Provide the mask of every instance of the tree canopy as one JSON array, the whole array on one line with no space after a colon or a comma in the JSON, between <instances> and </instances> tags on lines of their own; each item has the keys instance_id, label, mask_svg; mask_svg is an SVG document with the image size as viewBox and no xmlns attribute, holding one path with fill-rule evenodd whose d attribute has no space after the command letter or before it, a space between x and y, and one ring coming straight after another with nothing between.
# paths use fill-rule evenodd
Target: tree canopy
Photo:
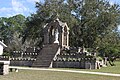
<instances>
[{"instance_id":1,"label":"tree canopy","mask_svg":"<svg viewBox=\"0 0 120 80\"><path fill-rule=\"evenodd\" d=\"M24 39L29 38L34 39L38 39L38 41L42 41L43 34L42 31L44 25L49 22L57 18L57 17L62 21L67 23L70 29L70 45L73 46L82 46L89 47L93 48L99 46L102 42L101 38L107 38L105 37L109 35L108 34L114 35L117 29L117 27L119 24L120 9L119 5L115 4L113 4L111 5L108 1L104 0L91 0L93 1L85 0L45 0L45 2L44 3L38 2L36 3L36 7L37 9L36 14L32 14L31 16L27 18L27 25L28 25L24 34Z\"/></svg>"},{"instance_id":2,"label":"tree canopy","mask_svg":"<svg viewBox=\"0 0 120 80\"><path fill-rule=\"evenodd\" d=\"M19 46L23 44L21 42L22 38L20 38L21 33L23 32L23 28L25 27L25 20L26 20L24 16L20 14L12 17L7 18L5 17L1 17L0 20L0 31L1 29L0 35L1 39L3 39L5 44L8 46L7 51L9 52L15 50L20 50L21 47Z\"/></svg>"}]
</instances>

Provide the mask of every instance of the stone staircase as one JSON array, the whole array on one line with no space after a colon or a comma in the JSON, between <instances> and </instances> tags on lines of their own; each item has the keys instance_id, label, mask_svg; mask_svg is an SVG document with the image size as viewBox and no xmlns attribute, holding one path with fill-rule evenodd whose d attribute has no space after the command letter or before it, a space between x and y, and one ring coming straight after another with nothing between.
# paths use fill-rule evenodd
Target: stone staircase
<instances>
[{"instance_id":1,"label":"stone staircase","mask_svg":"<svg viewBox=\"0 0 120 80\"><path fill-rule=\"evenodd\" d=\"M55 44L49 44L44 46L38 55L36 59L36 61L34 61L32 67L52 67L52 62L55 57L57 54L58 52L59 54L60 49L59 45L54 43Z\"/></svg>"}]
</instances>

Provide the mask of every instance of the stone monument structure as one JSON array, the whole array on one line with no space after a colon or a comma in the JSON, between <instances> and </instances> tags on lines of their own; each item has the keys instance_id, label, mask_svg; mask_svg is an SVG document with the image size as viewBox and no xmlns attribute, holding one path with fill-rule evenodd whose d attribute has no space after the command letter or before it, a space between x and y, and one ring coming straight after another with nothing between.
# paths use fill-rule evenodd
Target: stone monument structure
<instances>
[{"instance_id":1,"label":"stone monument structure","mask_svg":"<svg viewBox=\"0 0 120 80\"><path fill-rule=\"evenodd\" d=\"M69 45L69 29L66 23L61 22L58 18L56 20L52 21L51 22L46 24L44 27L44 43L43 43L44 45L42 49L38 55L36 59L36 61L34 61L32 66L35 67L51 67L53 66L53 62L57 57L58 54L60 54L61 48L67 48Z\"/></svg>"},{"instance_id":2,"label":"stone monument structure","mask_svg":"<svg viewBox=\"0 0 120 80\"><path fill-rule=\"evenodd\" d=\"M48 44L57 43L59 44L61 48L66 47L70 46L69 45L69 29L66 23L61 22L58 18L57 19L51 22L46 24L44 27L44 34L45 32L44 37L44 44Z\"/></svg>"},{"instance_id":3,"label":"stone monument structure","mask_svg":"<svg viewBox=\"0 0 120 80\"><path fill-rule=\"evenodd\" d=\"M98 61L96 57L90 53L86 51L84 47L80 48L74 47L69 47L69 29L66 23L62 22L57 18L55 20L48 23L44 26L44 40L43 45L38 52L34 52L36 51L34 49L26 51L26 53L18 51L17 52L18 55L16 56L13 56L13 58L11 58L11 65L14 66L22 66L39 67L49 67L67 68L74 68L91 69L100 69L101 63L103 62ZM15 54L16 55L16 51Z\"/></svg>"}]
</instances>

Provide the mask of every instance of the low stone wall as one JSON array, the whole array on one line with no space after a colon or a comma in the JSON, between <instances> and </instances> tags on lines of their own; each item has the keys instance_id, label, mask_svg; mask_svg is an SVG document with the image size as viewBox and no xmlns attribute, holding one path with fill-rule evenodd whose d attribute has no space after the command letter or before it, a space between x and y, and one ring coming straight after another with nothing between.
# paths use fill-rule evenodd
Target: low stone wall
<instances>
[{"instance_id":1,"label":"low stone wall","mask_svg":"<svg viewBox=\"0 0 120 80\"><path fill-rule=\"evenodd\" d=\"M38 53L34 52L31 52L27 53L29 52L25 53L27 52L14 51L11 55L10 57L16 58L21 57L25 58L29 57L33 58L37 57Z\"/></svg>"},{"instance_id":2,"label":"low stone wall","mask_svg":"<svg viewBox=\"0 0 120 80\"><path fill-rule=\"evenodd\" d=\"M28 67L32 66L33 60L11 60L10 62L10 66L30 66Z\"/></svg>"},{"instance_id":3,"label":"low stone wall","mask_svg":"<svg viewBox=\"0 0 120 80\"><path fill-rule=\"evenodd\" d=\"M76 62L72 61L71 62L67 61L54 61L53 63L53 67L58 68L79 68L80 66L80 62Z\"/></svg>"},{"instance_id":4,"label":"low stone wall","mask_svg":"<svg viewBox=\"0 0 120 80\"><path fill-rule=\"evenodd\" d=\"M53 63L53 67L56 68L75 68L88 69L98 69L98 66L96 61L54 61Z\"/></svg>"},{"instance_id":5,"label":"low stone wall","mask_svg":"<svg viewBox=\"0 0 120 80\"><path fill-rule=\"evenodd\" d=\"M74 68L87 69L100 69L100 65L98 61L86 61L82 60L84 61L53 61L53 63L52 67L55 68ZM33 63L34 60L11 60L10 62L10 66L26 66L31 67Z\"/></svg>"},{"instance_id":6,"label":"low stone wall","mask_svg":"<svg viewBox=\"0 0 120 80\"><path fill-rule=\"evenodd\" d=\"M100 67L98 63L93 61L92 62L86 61L85 64L85 69L99 69Z\"/></svg>"},{"instance_id":7,"label":"low stone wall","mask_svg":"<svg viewBox=\"0 0 120 80\"><path fill-rule=\"evenodd\" d=\"M10 57L8 56L0 56L0 60L7 61L11 60L10 59Z\"/></svg>"}]
</instances>

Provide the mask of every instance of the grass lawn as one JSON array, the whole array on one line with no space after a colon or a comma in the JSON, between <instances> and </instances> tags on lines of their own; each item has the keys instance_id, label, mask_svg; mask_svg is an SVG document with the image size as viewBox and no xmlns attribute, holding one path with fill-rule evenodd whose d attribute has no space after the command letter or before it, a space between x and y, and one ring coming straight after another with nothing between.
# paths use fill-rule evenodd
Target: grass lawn
<instances>
[{"instance_id":1,"label":"grass lawn","mask_svg":"<svg viewBox=\"0 0 120 80\"><path fill-rule=\"evenodd\" d=\"M90 69L92 70L88 69L81 69L67 68L57 68L59 69L72 70L85 71L98 72L112 73L120 74L120 61L116 61L115 64L117 66L110 66L110 65L106 67L102 67L101 69Z\"/></svg>"},{"instance_id":2,"label":"grass lawn","mask_svg":"<svg viewBox=\"0 0 120 80\"><path fill-rule=\"evenodd\" d=\"M26 70L19 70L19 71L18 73L14 72L10 72L10 74L6 75L2 76L4 75L0 75L0 80L120 80L120 77L103 76L98 75L86 74L74 73L62 72L46 71L42 71ZM78 70L82 71L80 70L89 71L102 72L115 73L119 73L120 75L120 61L117 61L115 62L116 66L110 66L99 69L94 70L80 69L76 69L70 68L70 70ZM69 70L69 68L61 68L64 69ZM59 69L61 69L60 67Z\"/></svg>"},{"instance_id":3,"label":"grass lawn","mask_svg":"<svg viewBox=\"0 0 120 80\"><path fill-rule=\"evenodd\" d=\"M104 76L95 75L85 74L72 73L62 72L46 71L41 71L27 70L21 70L17 73L15 72L11 72L10 74L2 76L1 74L0 76L0 80L120 80L120 77L116 77Z\"/></svg>"},{"instance_id":4,"label":"grass lawn","mask_svg":"<svg viewBox=\"0 0 120 80\"><path fill-rule=\"evenodd\" d=\"M101 72L114 73L120 74L120 61L116 61L115 64L117 66L112 66L104 67L100 69L99 69L94 70L96 69L92 70L89 71Z\"/></svg>"}]
</instances>

